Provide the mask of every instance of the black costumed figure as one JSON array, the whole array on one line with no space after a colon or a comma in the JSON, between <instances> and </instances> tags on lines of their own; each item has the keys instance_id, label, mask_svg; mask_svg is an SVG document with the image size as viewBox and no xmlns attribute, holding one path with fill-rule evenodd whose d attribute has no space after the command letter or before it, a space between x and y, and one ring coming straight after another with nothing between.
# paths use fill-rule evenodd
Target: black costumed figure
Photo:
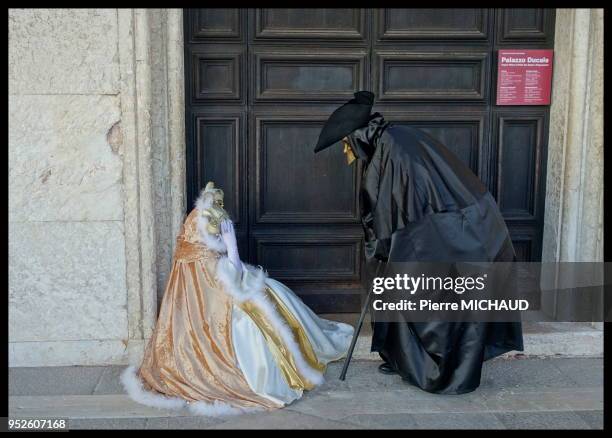
<instances>
[{"instance_id":1,"label":"black costumed figure","mask_svg":"<svg viewBox=\"0 0 612 438\"><path fill-rule=\"evenodd\" d=\"M370 114L375 94L360 90L351 100L334 111L324 126L315 149L316 153L341 141L349 164L357 159L363 162L360 199L362 222L364 228L366 266L386 262L423 262L454 261L511 262L515 260L515 254L507 228L495 200L476 175L445 146L420 129L390 124L378 113ZM387 374L398 373L406 381L428 392L444 394L459 394L473 391L480 385L482 362L512 350L523 351L521 322L457 322L439 321L417 322L386 322L374 320L371 351L378 352L384 362L378 369Z\"/></svg>"}]
</instances>

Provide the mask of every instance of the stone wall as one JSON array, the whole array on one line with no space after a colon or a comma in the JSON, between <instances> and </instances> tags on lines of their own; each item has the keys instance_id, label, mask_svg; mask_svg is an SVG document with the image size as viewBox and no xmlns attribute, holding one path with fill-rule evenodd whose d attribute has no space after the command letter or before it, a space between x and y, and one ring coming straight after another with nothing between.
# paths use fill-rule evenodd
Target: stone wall
<instances>
[{"instance_id":1,"label":"stone wall","mask_svg":"<svg viewBox=\"0 0 612 438\"><path fill-rule=\"evenodd\" d=\"M184 213L184 119L182 14L180 10L105 9L9 10L9 356L10 366L83 365L137 362L154 326L157 306L168 273L175 236Z\"/></svg>"},{"instance_id":2,"label":"stone wall","mask_svg":"<svg viewBox=\"0 0 612 438\"><path fill-rule=\"evenodd\" d=\"M14 10L9 11L9 314L10 366L47 365L78 362L95 363L117 360L124 350L128 332L124 223L122 141L119 126L121 119L117 10L60 9Z\"/></svg>"}]
</instances>

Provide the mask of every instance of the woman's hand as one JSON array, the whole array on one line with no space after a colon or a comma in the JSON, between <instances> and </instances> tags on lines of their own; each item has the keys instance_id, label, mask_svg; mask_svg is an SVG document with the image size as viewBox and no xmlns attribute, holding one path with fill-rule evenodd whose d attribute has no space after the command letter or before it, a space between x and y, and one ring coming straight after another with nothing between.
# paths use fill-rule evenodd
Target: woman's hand
<instances>
[{"instance_id":1,"label":"woman's hand","mask_svg":"<svg viewBox=\"0 0 612 438\"><path fill-rule=\"evenodd\" d=\"M228 258L240 273L242 272L242 263L239 257L234 227L232 221L228 219L226 219L221 222L221 235L227 249Z\"/></svg>"}]
</instances>

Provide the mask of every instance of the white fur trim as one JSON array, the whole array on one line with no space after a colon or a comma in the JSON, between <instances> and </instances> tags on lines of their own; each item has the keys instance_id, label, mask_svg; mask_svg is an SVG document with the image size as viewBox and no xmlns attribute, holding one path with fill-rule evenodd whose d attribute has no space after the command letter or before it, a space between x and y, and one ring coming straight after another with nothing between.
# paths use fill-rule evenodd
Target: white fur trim
<instances>
[{"instance_id":1,"label":"white fur trim","mask_svg":"<svg viewBox=\"0 0 612 438\"><path fill-rule=\"evenodd\" d=\"M265 283L267 275L262 269L243 263L242 279L240 274L227 257L221 257L218 262L216 271L217 277L229 294L239 302L251 301L260 308L270 324L274 327L293 357L298 370L311 384L318 385L324 382L323 374L309 365L303 355L293 332L284 319L279 315L275 306L265 292Z\"/></svg>"},{"instance_id":2,"label":"white fur trim","mask_svg":"<svg viewBox=\"0 0 612 438\"><path fill-rule=\"evenodd\" d=\"M137 368L134 366L128 366L121 374L120 380L129 397L141 404L160 409L165 409L178 410L187 407L192 414L197 415L216 417L238 415L245 413L257 412L264 411L264 408L256 407L235 407L227 403L219 401L209 402L202 401L190 402L184 399L177 397L169 397L158 393L145 390L141 380L137 374Z\"/></svg>"},{"instance_id":3,"label":"white fur trim","mask_svg":"<svg viewBox=\"0 0 612 438\"><path fill-rule=\"evenodd\" d=\"M225 244L220 236L221 235L216 236L209 233L207 227L209 221L207 217L202 216L201 212L212 206L212 198L210 195L210 191L203 189L195 203L195 207L198 211L197 221L196 224L201 243L205 245L210 249L222 253L226 253L227 251Z\"/></svg>"},{"instance_id":4,"label":"white fur trim","mask_svg":"<svg viewBox=\"0 0 612 438\"><path fill-rule=\"evenodd\" d=\"M137 374L137 368L134 366L128 366L122 373L120 379L127 394L135 401L144 405L160 409L180 409L186 406L187 402L184 399L176 397L171 397L145 390L141 381Z\"/></svg>"}]
</instances>

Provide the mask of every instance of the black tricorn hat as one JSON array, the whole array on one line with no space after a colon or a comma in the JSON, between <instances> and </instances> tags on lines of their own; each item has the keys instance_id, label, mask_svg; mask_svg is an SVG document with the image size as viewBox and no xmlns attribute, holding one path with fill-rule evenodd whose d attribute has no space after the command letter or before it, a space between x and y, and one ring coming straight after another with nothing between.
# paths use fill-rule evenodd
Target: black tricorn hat
<instances>
[{"instance_id":1,"label":"black tricorn hat","mask_svg":"<svg viewBox=\"0 0 612 438\"><path fill-rule=\"evenodd\" d=\"M314 151L316 153L332 145L355 130L364 126L369 122L371 110L374 100L375 95L368 91L359 91L355 93L353 98L338 108L332 113L323 127Z\"/></svg>"}]
</instances>

